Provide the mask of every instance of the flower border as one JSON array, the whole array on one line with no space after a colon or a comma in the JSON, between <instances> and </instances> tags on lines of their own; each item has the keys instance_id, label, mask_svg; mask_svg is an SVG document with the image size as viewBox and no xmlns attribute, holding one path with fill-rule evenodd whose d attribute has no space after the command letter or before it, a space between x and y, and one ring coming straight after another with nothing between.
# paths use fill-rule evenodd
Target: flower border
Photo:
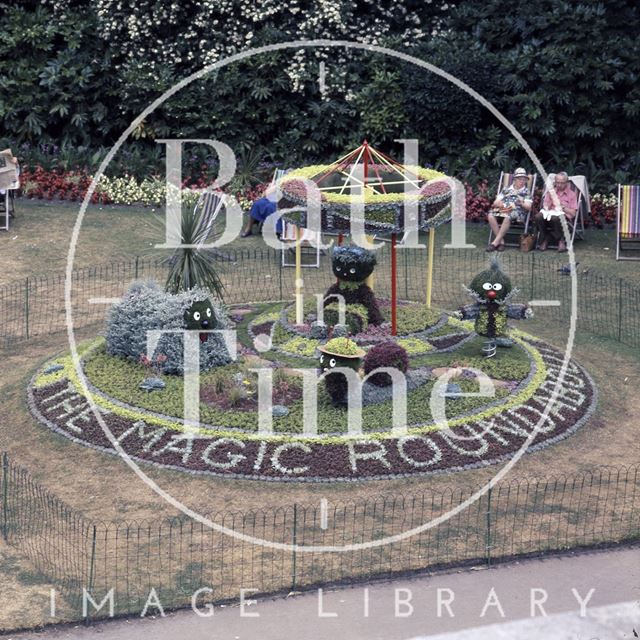
<instances>
[{"instance_id":1,"label":"flower border","mask_svg":"<svg viewBox=\"0 0 640 640\"><path fill-rule=\"evenodd\" d=\"M554 383L554 375L542 375L538 369L532 376L532 381L539 380L535 394L520 404L504 403L491 416L481 412L461 425L465 433L482 444L478 450L462 451L445 432L434 431L408 432L400 437L376 438L374 434L337 442L334 438L309 439L277 438L250 438L245 433L240 441L236 432L195 439L190 446L199 447L200 457L192 464L188 435L133 416L128 419L102 408L117 438L124 436L123 445L133 459L165 468L224 477L276 481L322 482L396 478L449 472L497 463L509 458L522 445L544 407L542 388L546 394ZM63 371L51 374L46 382L35 374L28 388L28 404L35 418L56 432L78 443L116 455L93 416L89 416L89 405L76 389L68 390L69 380ZM565 382L566 389L544 425L545 430L537 435L529 451L538 450L570 435L587 421L597 406L597 390L589 374L572 361ZM562 357L558 351L542 343L536 343L544 371L559 370ZM51 393L69 397L59 403L67 420L61 424L44 405ZM416 445L441 451L437 460L418 460ZM235 447L233 455L227 451L227 459L214 459L221 445ZM233 470L241 459L253 460L253 466L239 473ZM489 446L484 434L476 430L488 424L493 444ZM134 433L134 446L126 439ZM320 467L325 461L330 472ZM315 466L311 471L309 456Z\"/></svg>"}]
</instances>

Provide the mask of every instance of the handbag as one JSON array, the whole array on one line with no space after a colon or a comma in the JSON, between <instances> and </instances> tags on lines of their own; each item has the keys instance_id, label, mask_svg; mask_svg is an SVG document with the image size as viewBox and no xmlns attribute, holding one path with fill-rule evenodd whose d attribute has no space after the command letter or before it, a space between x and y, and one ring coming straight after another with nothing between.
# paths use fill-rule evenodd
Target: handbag
<instances>
[{"instance_id":1,"label":"handbag","mask_svg":"<svg viewBox=\"0 0 640 640\"><path fill-rule=\"evenodd\" d=\"M529 252L533 250L535 246L535 234L525 233L520 235L520 250L523 252Z\"/></svg>"}]
</instances>

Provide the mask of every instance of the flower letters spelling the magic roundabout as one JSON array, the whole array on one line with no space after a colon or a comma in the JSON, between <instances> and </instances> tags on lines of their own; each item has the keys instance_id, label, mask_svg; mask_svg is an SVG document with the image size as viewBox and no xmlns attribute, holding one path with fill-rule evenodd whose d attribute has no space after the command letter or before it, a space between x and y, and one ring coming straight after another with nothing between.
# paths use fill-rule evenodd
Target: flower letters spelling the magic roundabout
<instances>
[{"instance_id":1,"label":"flower letters spelling the magic roundabout","mask_svg":"<svg viewBox=\"0 0 640 640\"><path fill-rule=\"evenodd\" d=\"M279 430L277 418L273 435L260 436L255 429L223 426L203 423L197 434L186 433L181 420L177 417L133 406L93 387L93 397L108 427L123 449L134 459L161 466L220 476L282 481L317 481L377 479L460 470L502 461L518 450L529 437L542 417L560 373L563 359L559 350L519 334L514 348L523 350L530 358L530 371L520 383L470 411L462 411L450 419L448 429L438 429L434 422L420 423L419 411L411 411L412 395L419 405L424 405L429 382L407 387L409 423L406 432L398 435L389 429L368 430L365 415L362 434L350 434L334 432L310 438ZM33 414L48 427L74 441L114 454L115 450L99 425L69 361L57 358L54 365L46 364L33 379L29 388L29 402ZM569 363L558 394L531 443L530 451L546 446L568 436L588 420L595 407L596 391L590 376L575 362ZM84 359L85 371L91 371L91 349ZM366 407L362 413L386 407L385 402ZM446 401L453 413L460 399L452 398ZM377 412L370 417L377 423L380 416Z\"/></svg>"}]
</instances>

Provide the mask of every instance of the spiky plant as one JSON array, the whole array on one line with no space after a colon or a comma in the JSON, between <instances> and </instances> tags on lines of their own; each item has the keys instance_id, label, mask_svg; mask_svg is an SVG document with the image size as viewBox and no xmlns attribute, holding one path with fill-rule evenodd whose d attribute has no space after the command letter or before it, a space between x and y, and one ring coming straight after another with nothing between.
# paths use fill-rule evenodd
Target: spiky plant
<instances>
[{"instance_id":1,"label":"spiky plant","mask_svg":"<svg viewBox=\"0 0 640 640\"><path fill-rule=\"evenodd\" d=\"M261 175L261 163L264 159L266 153L264 148L260 146L253 146L249 147L241 148L237 154L237 165L234 177L230 186L232 191L242 191L256 186L265 179L269 180L270 176Z\"/></svg>"},{"instance_id":2,"label":"spiky plant","mask_svg":"<svg viewBox=\"0 0 640 640\"><path fill-rule=\"evenodd\" d=\"M182 246L176 249L169 260L170 269L165 286L166 291L170 293L177 293L181 291L187 291L197 286L207 289L222 300L223 298L224 286L219 276L214 254L201 248L207 239L208 231L206 221L203 217L201 208L197 207L183 211L181 229L182 244L188 246Z\"/></svg>"}]
</instances>

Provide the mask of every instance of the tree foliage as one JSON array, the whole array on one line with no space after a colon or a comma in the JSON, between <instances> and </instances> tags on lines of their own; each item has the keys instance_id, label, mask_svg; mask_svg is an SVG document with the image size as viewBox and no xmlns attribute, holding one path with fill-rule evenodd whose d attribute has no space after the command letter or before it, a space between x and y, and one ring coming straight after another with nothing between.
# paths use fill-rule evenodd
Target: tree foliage
<instances>
[{"instance_id":1,"label":"tree foliage","mask_svg":"<svg viewBox=\"0 0 640 640\"><path fill-rule=\"evenodd\" d=\"M593 181L607 180L611 183L636 178L640 167L638 117L640 113L640 89L637 83L640 67L638 31L640 8L634 0L585 0L562 2L548 0L514 5L510 10L499 0L459 3L449 17L448 26L457 37L470 36L477 44L479 57L498 61L494 82L500 86L495 98L502 111L516 126L544 163L552 169L587 172ZM503 139L498 155L522 158L513 140Z\"/></svg>"},{"instance_id":2,"label":"tree foliage","mask_svg":"<svg viewBox=\"0 0 640 640\"><path fill-rule=\"evenodd\" d=\"M630 0L541 1L510 6L496 0L422 2L418 0L314 0L310 3L237 0L172 2L168 0L140 0L134 4L110 0L47 0L12 3L0 1L0 10L5 16L0 34L0 143L9 146L47 142L94 149L94 164L104 156L104 151L145 107L176 83L203 66L252 47L304 38L344 39L383 45L417 56L460 79L492 103L518 128L546 167L585 173L601 187L635 178L640 168L637 120L640 113L638 5ZM323 48L273 51L236 62L189 84L160 106L137 127L119 165L143 167L149 157L149 172L162 170L156 138L220 138L238 153L265 147L265 159L292 165L330 159L367 139L396 156L400 151L399 138L419 138L423 161L458 177L473 179L519 163L531 166L519 144L488 110L447 79L404 62L367 51ZM326 71L321 82L320 62Z\"/></svg>"}]
</instances>

